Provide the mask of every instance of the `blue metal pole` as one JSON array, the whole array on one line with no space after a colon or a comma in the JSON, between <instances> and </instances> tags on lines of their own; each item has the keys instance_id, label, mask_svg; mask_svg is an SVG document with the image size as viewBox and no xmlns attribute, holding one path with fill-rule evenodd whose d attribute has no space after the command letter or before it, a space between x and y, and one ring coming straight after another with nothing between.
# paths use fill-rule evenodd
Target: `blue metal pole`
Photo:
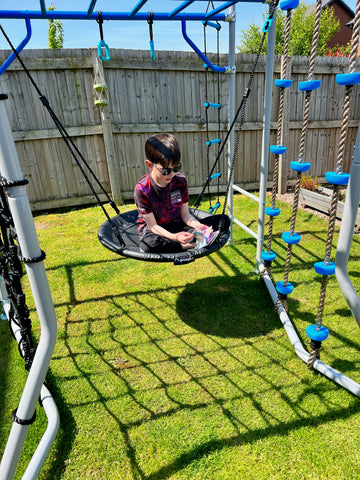
<instances>
[{"instance_id":1,"label":"blue metal pole","mask_svg":"<svg viewBox=\"0 0 360 480\"><path fill-rule=\"evenodd\" d=\"M72 12L66 11L47 11L45 17L41 11L31 10L0 10L0 18L15 19L23 19L27 18L34 19L52 19L75 20L96 20L99 16L94 12L90 15L86 12L76 11ZM154 12L153 20L160 21L178 20L199 21L206 20L206 13L191 13L183 12L169 18L169 13L165 12ZM149 19L149 12L139 12L131 17L129 17L130 12L106 12L102 11L102 16L103 20L132 20L145 21ZM225 13L220 13L213 16L211 20L225 21L226 17Z\"/></svg>"}]
</instances>

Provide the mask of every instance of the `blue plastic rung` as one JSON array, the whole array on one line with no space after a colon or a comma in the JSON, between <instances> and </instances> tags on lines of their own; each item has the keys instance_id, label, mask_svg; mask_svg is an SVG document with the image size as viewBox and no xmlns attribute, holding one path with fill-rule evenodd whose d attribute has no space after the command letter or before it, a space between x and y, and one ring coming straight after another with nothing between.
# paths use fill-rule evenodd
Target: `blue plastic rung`
<instances>
[{"instance_id":1,"label":"blue plastic rung","mask_svg":"<svg viewBox=\"0 0 360 480\"><path fill-rule=\"evenodd\" d=\"M329 334L329 330L325 327L321 325L319 329L316 324L311 324L313 325L309 325L306 329L306 333L308 337L312 340L319 341L323 341L327 339Z\"/></svg>"},{"instance_id":2,"label":"blue plastic rung","mask_svg":"<svg viewBox=\"0 0 360 480\"><path fill-rule=\"evenodd\" d=\"M284 0L280 2L280 8L283 10L289 10L297 8L299 4L299 0Z\"/></svg>"},{"instance_id":3,"label":"blue plastic rung","mask_svg":"<svg viewBox=\"0 0 360 480\"><path fill-rule=\"evenodd\" d=\"M317 90L321 85L321 80L310 80L308 81L299 82L298 84L298 87L300 91L310 91Z\"/></svg>"},{"instance_id":4,"label":"blue plastic rung","mask_svg":"<svg viewBox=\"0 0 360 480\"><path fill-rule=\"evenodd\" d=\"M294 289L294 285L289 282L288 281L285 287L284 282L284 281L280 281L276 283L276 290L280 293L286 295L288 295L292 293Z\"/></svg>"},{"instance_id":5,"label":"blue plastic rung","mask_svg":"<svg viewBox=\"0 0 360 480\"><path fill-rule=\"evenodd\" d=\"M267 251L263 251L261 254L261 258L264 260L269 261L271 262L275 260L276 256L276 253L272 251L271 251L268 253Z\"/></svg>"},{"instance_id":6,"label":"blue plastic rung","mask_svg":"<svg viewBox=\"0 0 360 480\"><path fill-rule=\"evenodd\" d=\"M301 238L301 236L295 232L291 234L291 232L284 232L282 235L282 240L287 243L290 244L297 244L300 242Z\"/></svg>"},{"instance_id":7,"label":"blue plastic rung","mask_svg":"<svg viewBox=\"0 0 360 480\"><path fill-rule=\"evenodd\" d=\"M311 163L295 161L292 161L290 164L291 169L298 172L305 172L309 170L311 166Z\"/></svg>"},{"instance_id":8,"label":"blue plastic rung","mask_svg":"<svg viewBox=\"0 0 360 480\"><path fill-rule=\"evenodd\" d=\"M213 144L216 144L221 142L221 139L217 138L219 139L215 139L207 141L206 140L206 145L209 146Z\"/></svg>"},{"instance_id":9,"label":"blue plastic rung","mask_svg":"<svg viewBox=\"0 0 360 480\"><path fill-rule=\"evenodd\" d=\"M342 173L332 172L326 172L325 174L325 178L328 183L336 185L347 185L350 177L350 175L346 173L340 172Z\"/></svg>"},{"instance_id":10,"label":"blue plastic rung","mask_svg":"<svg viewBox=\"0 0 360 480\"><path fill-rule=\"evenodd\" d=\"M215 108L219 108L219 109L221 108L221 104L217 103L205 102L204 105L205 108L209 108L210 107Z\"/></svg>"},{"instance_id":11,"label":"blue plastic rung","mask_svg":"<svg viewBox=\"0 0 360 480\"><path fill-rule=\"evenodd\" d=\"M218 201L214 206L209 208L209 213L214 213L221 205Z\"/></svg>"},{"instance_id":12,"label":"blue plastic rung","mask_svg":"<svg viewBox=\"0 0 360 480\"><path fill-rule=\"evenodd\" d=\"M288 88L292 86L293 81L289 79L275 79L274 83L276 87Z\"/></svg>"},{"instance_id":13,"label":"blue plastic rung","mask_svg":"<svg viewBox=\"0 0 360 480\"><path fill-rule=\"evenodd\" d=\"M270 147L270 151L275 154L281 155L285 153L287 149L288 148L284 146L272 145Z\"/></svg>"},{"instance_id":14,"label":"blue plastic rung","mask_svg":"<svg viewBox=\"0 0 360 480\"><path fill-rule=\"evenodd\" d=\"M360 73L349 73L347 74L337 74L336 77L336 82L340 85L352 85L359 84L360 82Z\"/></svg>"},{"instance_id":15,"label":"blue plastic rung","mask_svg":"<svg viewBox=\"0 0 360 480\"><path fill-rule=\"evenodd\" d=\"M272 217L275 217L279 215L281 211L279 208L278 208L269 207L265 208L265 214Z\"/></svg>"},{"instance_id":16,"label":"blue plastic rung","mask_svg":"<svg viewBox=\"0 0 360 480\"><path fill-rule=\"evenodd\" d=\"M204 26L209 26L218 30L221 28L221 25L217 23L209 21L203 20L202 23Z\"/></svg>"},{"instance_id":17,"label":"blue plastic rung","mask_svg":"<svg viewBox=\"0 0 360 480\"><path fill-rule=\"evenodd\" d=\"M316 273L327 276L336 274L335 273L335 263L333 262L326 262L328 263L322 262L317 262L314 264L314 268L316 272Z\"/></svg>"},{"instance_id":18,"label":"blue plastic rung","mask_svg":"<svg viewBox=\"0 0 360 480\"><path fill-rule=\"evenodd\" d=\"M206 178L208 179L205 180L209 181L213 180L213 179L221 177L222 173L221 172L217 172L219 173L216 173Z\"/></svg>"}]
</instances>

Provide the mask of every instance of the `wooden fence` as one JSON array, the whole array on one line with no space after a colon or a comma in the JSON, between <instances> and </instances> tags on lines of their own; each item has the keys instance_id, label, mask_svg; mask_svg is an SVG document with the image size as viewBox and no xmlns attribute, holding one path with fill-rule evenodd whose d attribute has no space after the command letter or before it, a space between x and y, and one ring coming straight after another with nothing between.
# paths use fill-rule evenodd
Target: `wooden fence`
<instances>
[{"instance_id":1,"label":"wooden fence","mask_svg":"<svg viewBox=\"0 0 360 480\"><path fill-rule=\"evenodd\" d=\"M138 178L145 173L144 143L151 134L158 132L174 132L178 139L182 150L182 163L189 182L190 194L199 192L207 175L205 97L206 83L210 102L216 100L217 82L220 82L221 98L220 123L222 138L228 129L228 76L209 73L206 77L202 62L195 53L158 51L156 61L150 61L148 51L111 49L111 61L99 64L96 49L77 49L47 50L23 50L22 58L39 89L47 98L56 114L107 192L113 193L117 201L133 198L133 188ZM33 210L38 210L94 203L94 197L80 170L18 61L0 77L0 91L7 94L6 106L24 176L29 180L28 193ZM322 180L326 171L335 169L345 87L336 86L335 74L348 71L348 59L317 57L314 77L322 80L322 88L313 92L309 128L304 159L312 163L310 174ZM265 57L261 57L246 110L245 119L240 138L234 177L235 183L245 188L255 189L259 188L265 73ZM293 181L295 175L289 167L290 161L296 159L302 123L304 95L297 89L297 83L306 79L309 61L308 57L292 57L289 71L293 82L286 103L283 143L289 148L281 161L280 190L284 191ZM344 171L349 171L360 115L359 86L353 89ZM236 58L236 104L240 103L255 56L238 54ZM93 87L102 75L107 85L108 107L100 108L94 105L96 94ZM275 143L279 92L275 87L273 97L271 143ZM216 138L218 129L216 112L209 110L209 137ZM226 183L226 158L221 159L222 182ZM275 79L280 75L280 57L275 62ZM9 51L0 51L1 62L9 55ZM227 56L221 54L220 65L227 65ZM269 183L272 177L272 155L270 155ZM94 183L95 192L100 193L99 187ZM217 64L217 59L211 55L210 60Z\"/></svg>"}]
</instances>

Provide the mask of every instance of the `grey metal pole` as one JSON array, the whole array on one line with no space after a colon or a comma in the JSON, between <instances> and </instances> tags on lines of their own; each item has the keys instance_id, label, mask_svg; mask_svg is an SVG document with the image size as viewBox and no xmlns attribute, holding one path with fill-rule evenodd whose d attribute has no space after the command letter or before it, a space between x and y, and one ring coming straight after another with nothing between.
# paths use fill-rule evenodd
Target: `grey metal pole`
<instances>
[{"instance_id":1,"label":"grey metal pole","mask_svg":"<svg viewBox=\"0 0 360 480\"><path fill-rule=\"evenodd\" d=\"M228 129L232 123L235 116L236 94L236 74L235 51L235 41L236 19L236 8L234 4L229 10L229 14L231 19L229 25L229 65L231 69L229 76L228 86L229 90L229 118ZM235 127L233 128L229 135L228 148L228 178L229 178L231 169L232 157L234 150ZM233 215L233 180L232 178L229 191L227 205L228 203L228 214L231 218ZM232 243L232 224L231 222L230 231L230 235L228 243Z\"/></svg>"},{"instance_id":2,"label":"grey metal pole","mask_svg":"<svg viewBox=\"0 0 360 480\"><path fill-rule=\"evenodd\" d=\"M44 266L43 261L32 263L26 263L26 269L35 304L40 322L41 332L37 349L16 413L18 419L30 421L33 417L43 383L46 375L56 339L57 329L56 317ZM32 259L41 257L41 251L38 241L28 198L26 192L26 186L7 186L8 201L17 234L18 241L23 257ZM5 180L9 182L23 181L23 175L21 169L5 107L4 99L0 99L0 171ZM30 425L24 425L14 422L11 429L0 466L0 479L5 480L11 480L14 476Z\"/></svg>"},{"instance_id":3,"label":"grey metal pole","mask_svg":"<svg viewBox=\"0 0 360 480\"><path fill-rule=\"evenodd\" d=\"M339 236L336 255L335 268L336 277L341 290L350 308L355 319L360 327L360 301L355 289L348 275L347 267L349 258L356 218L359 206L360 192L360 124L359 124L356 142L354 152L346 198Z\"/></svg>"},{"instance_id":4,"label":"grey metal pole","mask_svg":"<svg viewBox=\"0 0 360 480\"><path fill-rule=\"evenodd\" d=\"M276 16L276 10L275 10L272 23L268 35L268 40L266 60L265 94L264 105L263 135L262 140L262 153L261 160L260 183L259 199L258 222L257 247L256 260L258 265L261 261L261 254L263 250L264 237L265 219L266 196L268 172L270 135L271 123L271 114L274 66L275 46Z\"/></svg>"},{"instance_id":5,"label":"grey metal pole","mask_svg":"<svg viewBox=\"0 0 360 480\"><path fill-rule=\"evenodd\" d=\"M328 378L335 382L355 395L360 396L360 385L350 378L318 359L314 360L313 368L321 373ZM307 363L310 355L308 351L306 351L302 344L297 332L286 312L282 305L278 311L279 317L297 356L304 362ZM275 305L278 299L278 294L263 264L259 264L260 272L263 272L263 279L274 304Z\"/></svg>"}]
</instances>

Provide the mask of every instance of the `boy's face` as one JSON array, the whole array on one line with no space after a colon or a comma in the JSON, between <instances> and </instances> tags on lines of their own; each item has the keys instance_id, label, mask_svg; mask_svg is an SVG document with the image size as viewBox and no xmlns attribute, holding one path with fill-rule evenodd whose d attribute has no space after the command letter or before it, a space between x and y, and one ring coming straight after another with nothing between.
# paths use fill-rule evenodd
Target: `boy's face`
<instances>
[{"instance_id":1,"label":"boy's face","mask_svg":"<svg viewBox=\"0 0 360 480\"><path fill-rule=\"evenodd\" d=\"M165 186L170 183L174 176L180 169L180 164L175 165L169 164L168 168L164 168L160 163L155 164L146 159L146 165L150 168L152 177L156 183L162 186ZM175 173L174 170L172 170L175 169Z\"/></svg>"}]
</instances>

